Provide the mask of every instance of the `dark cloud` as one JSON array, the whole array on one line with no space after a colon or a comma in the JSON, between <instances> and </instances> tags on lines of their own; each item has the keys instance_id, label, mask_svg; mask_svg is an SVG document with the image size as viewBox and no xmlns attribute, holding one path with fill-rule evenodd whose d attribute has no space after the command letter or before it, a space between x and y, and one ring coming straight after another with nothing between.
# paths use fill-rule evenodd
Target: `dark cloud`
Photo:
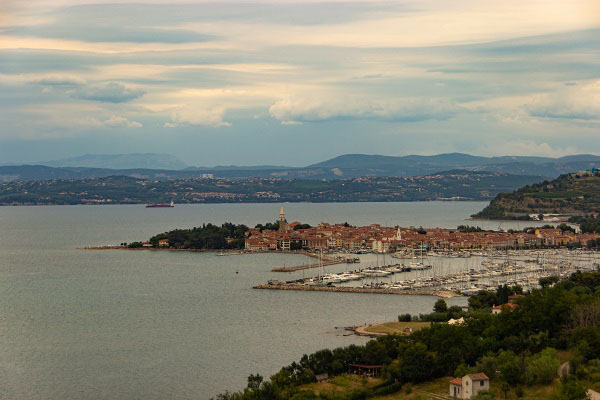
<instances>
[{"instance_id":1,"label":"dark cloud","mask_svg":"<svg viewBox=\"0 0 600 400\"><path fill-rule=\"evenodd\" d=\"M82 87L73 94L74 97L82 99L104 102L117 103L127 102L142 96L146 93L142 90L130 88L119 82L107 82L109 83L89 85Z\"/></svg>"}]
</instances>

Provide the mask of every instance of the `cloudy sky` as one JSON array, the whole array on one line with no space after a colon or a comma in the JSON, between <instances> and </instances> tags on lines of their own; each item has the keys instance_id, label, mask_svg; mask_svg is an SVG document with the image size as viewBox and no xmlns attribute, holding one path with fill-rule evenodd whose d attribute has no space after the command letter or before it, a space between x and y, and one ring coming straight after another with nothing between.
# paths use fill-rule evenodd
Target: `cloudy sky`
<instances>
[{"instance_id":1,"label":"cloudy sky","mask_svg":"<svg viewBox=\"0 0 600 400\"><path fill-rule=\"evenodd\" d=\"M162 152L173 154L192 165L259 164L304 165L347 153L398 155L464 152L480 155L540 155L557 156L576 153L600 153L600 3L596 0L507 0L497 1L461 0L292 2L288 1L188 1L168 5L163 1L1 0L0 5L0 163L29 162L96 153Z\"/></svg>"}]
</instances>

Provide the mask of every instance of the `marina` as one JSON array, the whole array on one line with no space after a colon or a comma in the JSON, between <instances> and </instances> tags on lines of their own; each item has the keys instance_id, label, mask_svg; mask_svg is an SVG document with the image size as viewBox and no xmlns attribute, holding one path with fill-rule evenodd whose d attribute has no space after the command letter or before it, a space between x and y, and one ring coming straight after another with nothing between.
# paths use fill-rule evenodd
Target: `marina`
<instances>
[{"instance_id":1,"label":"marina","mask_svg":"<svg viewBox=\"0 0 600 400\"><path fill-rule=\"evenodd\" d=\"M553 276L564 280L573 273L597 270L600 265L600 254L588 250L548 249L536 249L532 250L489 250L431 251L427 255L422 254L419 261L414 260L415 256L406 251L391 255L393 263L379 265L380 254L376 254L377 259L376 264L357 269L325 273L326 263L318 263L319 270L312 276L286 280L270 280L267 284L254 286L258 289L271 289L392 294L421 294L448 297L448 293L455 295L472 295L481 290L494 290L501 285L520 286L526 291L539 287L539 279ZM362 265L368 264L369 258L364 256ZM342 260L342 256L338 254L333 257Z\"/></svg>"}]
</instances>

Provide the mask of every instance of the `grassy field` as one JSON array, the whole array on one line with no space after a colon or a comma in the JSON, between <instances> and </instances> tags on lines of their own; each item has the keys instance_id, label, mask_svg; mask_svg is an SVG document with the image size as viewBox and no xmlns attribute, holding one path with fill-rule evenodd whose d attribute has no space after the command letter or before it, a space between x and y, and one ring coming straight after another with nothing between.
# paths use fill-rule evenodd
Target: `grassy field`
<instances>
[{"instance_id":1,"label":"grassy field","mask_svg":"<svg viewBox=\"0 0 600 400\"><path fill-rule=\"evenodd\" d=\"M414 331L430 326L430 322L385 322L387 323L375 324L366 328L365 327L365 331L371 333L399 334L405 334L404 328L408 327Z\"/></svg>"},{"instance_id":2,"label":"grassy field","mask_svg":"<svg viewBox=\"0 0 600 400\"><path fill-rule=\"evenodd\" d=\"M439 400L452 398L448 396L449 382L453 377L445 377L434 380L414 385L405 385L402 390L390 395L372 397L369 399L378 400L428 400L432 399ZM365 379L355 375L347 374L331 378L327 381L305 385L301 389L313 391L316 394L326 394L330 395L339 394L349 394L358 390L368 388L372 388L381 382L381 380L372 378ZM518 398L513 387L507 394L506 400L539 400L550 399L559 389L559 380L557 379L550 385L544 386L536 385L523 387L524 392L522 397ZM500 383L496 380L491 380L491 391L497 399L505 399L504 394L500 388Z\"/></svg>"},{"instance_id":3,"label":"grassy field","mask_svg":"<svg viewBox=\"0 0 600 400\"><path fill-rule=\"evenodd\" d=\"M317 394L329 394L350 393L360 389L373 387L382 382L381 379L371 378L364 378L360 376L351 374L345 374L330 378L326 381L304 385L302 389L310 390Z\"/></svg>"}]
</instances>

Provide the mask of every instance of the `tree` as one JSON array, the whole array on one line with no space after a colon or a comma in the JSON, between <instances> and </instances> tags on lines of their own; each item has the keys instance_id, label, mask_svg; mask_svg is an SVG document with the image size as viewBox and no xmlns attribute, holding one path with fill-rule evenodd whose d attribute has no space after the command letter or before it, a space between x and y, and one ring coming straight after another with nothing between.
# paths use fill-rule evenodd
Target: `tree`
<instances>
[{"instance_id":1,"label":"tree","mask_svg":"<svg viewBox=\"0 0 600 400\"><path fill-rule=\"evenodd\" d=\"M522 378L522 370L519 359L514 352L509 350L505 351L501 351L498 356L498 365L501 375L502 379L507 383L512 386L516 385L521 382Z\"/></svg>"},{"instance_id":2,"label":"tree","mask_svg":"<svg viewBox=\"0 0 600 400\"><path fill-rule=\"evenodd\" d=\"M559 281L559 278L556 276L551 276L547 277L543 277L539 279L539 283L542 288L548 287L553 285Z\"/></svg>"},{"instance_id":3,"label":"tree","mask_svg":"<svg viewBox=\"0 0 600 400\"><path fill-rule=\"evenodd\" d=\"M247 387L250 389L258 389L263 381L263 377L259 374L253 375L255 374L250 374L252 375L248 376L247 381L248 382Z\"/></svg>"},{"instance_id":4,"label":"tree","mask_svg":"<svg viewBox=\"0 0 600 400\"><path fill-rule=\"evenodd\" d=\"M438 299L434 305L434 311L440 313L447 312L448 308L446 303L445 300L441 299Z\"/></svg>"},{"instance_id":5,"label":"tree","mask_svg":"<svg viewBox=\"0 0 600 400\"><path fill-rule=\"evenodd\" d=\"M311 227L311 225L307 224L299 224L293 227L294 230L306 229L310 229Z\"/></svg>"},{"instance_id":6,"label":"tree","mask_svg":"<svg viewBox=\"0 0 600 400\"><path fill-rule=\"evenodd\" d=\"M556 227L559 229L564 232L567 231L574 233L575 233L575 229L569 225L564 223L562 223Z\"/></svg>"},{"instance_id":7,"label":"tree","mask_svg":"<svg viewBox=\"0 0 600 400\"><path fill-rule=\"evenodd\" d=\"M498 297L494 292L489 291L485 290L480 290L476 295L469 297L468 302L470 308L474 309L478 309L490 307L499 304Z\"/></svg>"},{"instance_id":8,"label":"tree","mask_svg":"<svg viewBox=\"0 0 600 400\"><path fill-rule=\"evenodd\" d=\"M560 363L558 356L558 352L552 348L546 348L541 352L533 356L526 360L525 380L529 385L534 383L546 385L551 383L556 376Z\"/></svg>"},{"instance_id":9,"label":"tree","mask_svg":"<svg viewBox=\"0 0 600 400\"><path fill-rule=\"evenodd\" d=\"M509 384L506 382L502 382L501 385L501 391L503 392L505 400L507 397L507 395L510 389L510 384Z\"/></svg>"},{"instance_id":10,"label":"tree","mask_svg":"<svg viewBox=\"0 0 600 400\"><path fill-rule=\"evenodd\" d=\"M556 400L585 400L589 399L586 388L581 382L571 379L569 379L561 385L561 390L560 394L556 398Z\"/></svg>"},{"instance_id":11,"label":"tree","mask_svg":"<svg viewBox=\"0 0 600 400\"><path fill-rule=\"evenodd\" d=\"M411 322L412 318L411 314L409 313L405 313L407 314L402 314L398 315L398 321L401 322Z\"/></svg>"},{"instance_id":12,"label":"tree","mask_svg":"<svg viewBox=\"0 0 600 400\"><path fill-rule=\"evenodd\" d=\"M398 368L401 380L405 382L420 382L428 379L432 376L434 360L432 354L427 351L426 345L420 342L413 344L402 344L400 352L400 360Z\"/></svg>"},{"instance_id":13,"label":"tree","mask_svg":"<svg viewBox=\"0 0 600 400\"><path fill-rule=\"evenodd\" d=\"M464 363L461 363L456 369L454 372L454 376L457 377L462 377L469 374L476 372L474 368Z\"/></svg>"},{"instance_id":14,"label":"tree","mask_svg":"<svg viewBox=\"0 0 600 400\"><path fill-rule=\"evenodd\" d=\"M481 357L477 363L477 370L484 372L489 378L493 378L496 374L497 368L497 358L490 354Z\"/></svg>"}]
</instances>

